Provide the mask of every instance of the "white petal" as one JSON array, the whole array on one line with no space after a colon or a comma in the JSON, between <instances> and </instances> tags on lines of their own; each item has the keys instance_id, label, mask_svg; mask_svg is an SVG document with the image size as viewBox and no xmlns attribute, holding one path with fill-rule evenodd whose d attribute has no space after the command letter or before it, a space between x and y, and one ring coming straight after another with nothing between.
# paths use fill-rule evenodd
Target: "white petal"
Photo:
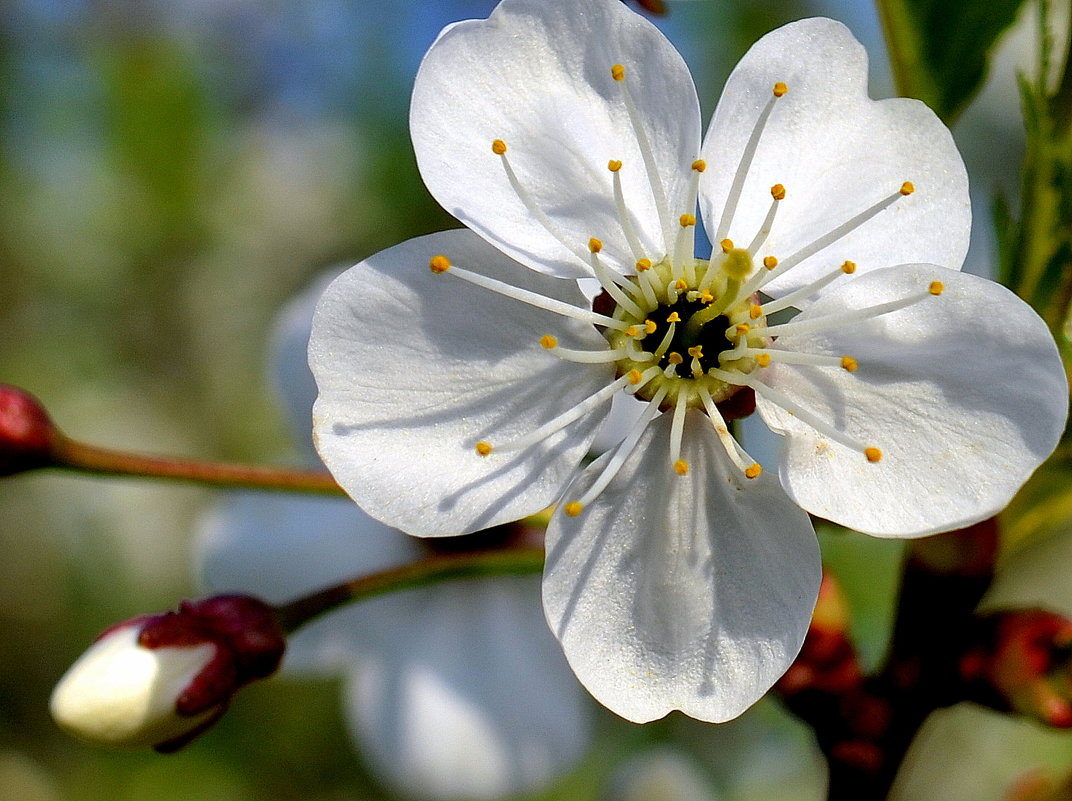
<instances>
[{"instance_id":1,"label":"white petal","mask_svg":"<svg viewBox=\"0 0 1072 801\"><path fill-rule=\"evenodd\" d=\"M434 275L427 266L431 256L444 252L456 265L581 306L586 302L573 281L542 277L509 260L464 229L411 240L372 257L343 274L326 291L317 310L310 345L310 363L321 393L314 408L314 434L321 457L345 490L372 516L417 536L461 534L519 518L543 508L556 498L586 451L603 415L590 413L536 445L515 452L495 451L485 458L475 453L476 442L502 443L517 439L577 404L613 379L612 365L565 362L540 346L540 336L553 333L564 347L606 349L607 343L591 325L567 319L472 285L449 273Z\"/></svg>"},{"instance_id":2,"label":"white petal","mask_svg":"<svg viewBox=\"0 0 1072 801\"><path fill-rule=\"evenodd\" d=\"M678 476L671 467L669 452L670 414L650 424L635 452L604 492L575 518L557 512L548 531L543 600L548 619L579 679L602 704L631 721L646 722L678 709L695 718L716 723L731 719L753 704L792 663L808 627L820 580L820 557L808 516L791 503L772 476L747 480L730 462L705 416L695 411L686 414L682 457L692 465L687 476ZM571 499L594 481L610 453L595 462L568 494Z\"/></svg>"},{"instance_id":3,"label":"white petal","mask_svg":"<svg viewBox=\"0 0 1072 801\"><path fill-rule=\"evenodd\" d=\"M879 318L821 333L785 335L777 340L775 348L855 357L858 371L773 364L760 377L865 446L879 447L882 461L870 464L860 452L833 441L761 397L757 408L771 428L787 435L781 463L782 482L792 497L811 513L877 536L916 536L963 527L997 513L1056 445L1067 416L1068 388L1056 347L1044 323L1026 304L1002 286L978 277L929 265L904 265L863 275L830 290L795 320L803 321L896 300L925 290L933 279L945 283L944 292Z\"/></svg>"},{"instance_id":4,"label":"white petal","mask_svg":"<svg viewBox=\"0 0 1072 801\"><path fill-rule=\"evenodd\" d=\"M363 656L348 686L346 712L351 731L378 775L400 796L424 799L492 799L532 793L570 769L586 748L589 736L589 709L585 697L568 668L540 613L537 579L530 576L446 584L424 594L425 606L400 632L393 648Z\"/></svg>"},{"instance_id":5,"label":"white petal","mask_svg":"<svg viewBox=\"0 0 1072 801\"><path fill-rule=\"evenodd\" d=\"M761 228L771 204L771 186L782 183L786 190L770 234L757 255L787 259L883 199L897 194L904 181L914 182L915 193L897 199L892 206L823 249L769 284L766 290L777 296L803 286L849 259L857 263L859 272L903 263L928 262L959 270L968 246L970 219L967 174L949 131L923 103L909 99L870 100L867 94L867 55L845 26L828 19L808 19L784 26L762 38L746 54L728 80L704 143L703 154L709 165L701 183L701 207L709 230L714 235L748 140L776 82L785 82L789 93L776 100L745 181L728 235L738 246L745 247Z\"/></svg>"},{"instance_id":6,"label":"white petal","mask_svg":"<svg viewBox=\"0 0 1072 801\"><path fill-rule=\"evenodd\" d=\"M420 542L374 520L347 499L315 498L254 493L234 493L200 520L195 536L195 558L203 585L215 592L247 592L272 603L282 603L345 580L413 561L425 554ZM289 639L285 660L285 669L326 674L350 664L354 653L366 651L391 636L400 615L408 612L408 602L399 593L341 608L301 628Z\"/></svg>"},{"instance_id":7,"label":"white petal","mask_svg":"<svg viewBox=\"0 0 1072 801\"><path fill-rule=\"evenodd\" d=\"M428 189L449 212L506 253L539 271L575 278L591 273L588 267L532 216L509 181L500 158L491 151L492 140L501 139L521 185L573 249L584 250L590 237L603 239L605 260L632 269L637 257L628 249L616 209L608 160L621 160L625 200L643 237L660 252L644 254L656 260L665 252L665 242L638 140L623 102L621 87L611 77L611 67L621 63L668 201L669 217L674 221L686 211L690 165L699 154L700 110L688 68L668 40L650 23L615 0L590 0L584 3L550 3L545 0L503 0L487 20L461 22L444 30L424 59L414 87L410 123L418 165Z\"/></svg>"}]
</instances>

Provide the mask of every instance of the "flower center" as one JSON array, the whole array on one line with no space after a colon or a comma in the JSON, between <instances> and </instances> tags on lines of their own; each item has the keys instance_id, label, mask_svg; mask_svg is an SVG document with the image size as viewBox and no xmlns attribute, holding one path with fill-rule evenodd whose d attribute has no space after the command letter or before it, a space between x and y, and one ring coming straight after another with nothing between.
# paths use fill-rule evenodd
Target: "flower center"
<instances>
[{"instance_id":1,"label":"flower center","mask_svg":"<svg viewBox=\"0 0 1072 801\"><path fill-rule=\"evenodd\" d=\"M694 259L691 268L692 282L677 276L671 263L665 259L653 266L639 265L637 276L627 278L622 288L633 303L617 305L611 317L627 324L624 330L608 329L605 334L612 349L626 354L615 362L618 376L627 376L637 388L637 396L650 401L659 395L665 405L676 405L680 396L687 407L704 408L704 393L716 403L724 400L742 387L709 374L711 369L722 369L745 375L756 369L756 362L746 349L763 347L767 341L752 332L753 326L765 322L751 298L739 299L740 277L751 272L751 258L747 251L733 249L710 261Z\"/></svg>"}]
</instances>

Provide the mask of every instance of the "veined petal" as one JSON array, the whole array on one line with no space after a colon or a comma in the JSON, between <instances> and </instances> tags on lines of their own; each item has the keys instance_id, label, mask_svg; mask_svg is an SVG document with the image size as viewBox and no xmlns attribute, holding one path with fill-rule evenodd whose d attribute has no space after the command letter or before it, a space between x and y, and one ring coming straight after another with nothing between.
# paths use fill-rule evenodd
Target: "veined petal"
<instances>
[{"instance_id":1,"label":"veined petal","mask_svg":"<svg viewBox=\"0 0 1072 801\"><path fill-rule=\"evenodd\" d=\"M506 253L540 272L569 277L590 276L591 268L563 245L561 238L583 252L590 237L601 238L606 264L632 268L637 258L629 249L615 202L609 160L622 161L620 175L628 208L639 235L660 251L642 254L656 260L670 247L672 233L661 225L654 194L663 193L674 225L680 214L694 212L687 199L691 162L698 157L700 122L698 101L688 68L668 40L649 22L616 0L590 0L584 3L549 3L544 0L503 0L487 20L466 21L446 28L425 56L414 86L410 124L419 169L429 190L450 213ZM535 218L507 176L501 156L492 152L492 141L501 139L520 186L561 235L557 236ZM653 192L644 160L646 147L663 187ZM623 90L633 97L644 146L630 118ZM610 70L619 63L626 69L624 82L615 81Z\"/></svg>"},{"instance_id":2,"label":"veined petal","mask_svg":"<svg viewBox=\"0 0 1072 801\"><path fill-rule=\"evenodd\" d=\"M587 699L569 670L540 612L538 580L534 577L459 582L435 587L436 593L417 592L425 601L418 614L409 617L392 648L362 656L347 689L347 716L351 732L381 778L403 797L441 800L506 798L535 792L573 766L588 744L590 719Z\"/></svg>"},{"instance_id":3,"label":"veined petal","mask_svg":"<svg viewBox=\"0 0 1072 801\"><path fill-rule=\"evenodd\" d=\"M701 720L719 722L731 719L753 704L792 663L807 631L821 578L819 550L809 519L784 493L773 477L746 478L730 461L705 415L691 410L686 416L681 456L691 465L687 476L677 476L669 461L670 413L647 426L635 453L601 495L575 518L558 511L548 529L544 592L545 612L578 678L601 703L632 722L647 722L676 709ZM570 492L581 492L595 480L610 453L592 464Z\"/></svg>"},{"instance_id":4,"label":"veined petal","mask_svg":"<svg viewBox=\"0 0 1072 801\"><path fill-rule=\"evenodd\" d=\"M573 407L613 380L613 365L568 363L541 347L540 337L551 332L566 348L606 349L607 343L592 326L519 302L450 275L430 272L429 258L440 253L470 270L584 308L587 303L574 282L543 277L510 260L470 232L458 229L412 240L375 255L340 276L325 292L317 309L310 344L310 362L320 393L313 410L314 435L319 453L338 482L373 517L417 536L460 535L532 514L555 500L585 453L603 416L596 409L528 448L478 455L477 442L497 443L517 439Z\"/></svg>"},{"instance_id":5,"label":"veined petal","mask_svg":"<svg viewBox=\"0 0 1072 801\"><path fill-rule=\"evenodd\" d=\"M771 186L782 185L786 192L765 242L754 255L784 260L809 251L812 245L887 199L890 204L855 225L764 287L774 297L800 288L848 260L858 264L858 272L905 263L926 262L960 270L969 241L970 213L966 170L948 129L921 101L901 98L873 101L867 95L867 55L845 26L829 19L807 19L781 27L761 39L749 50L729 78L704 141L703 159L723 169L708 169L701 178L701 209L713 237L728 205L734 208L728 231L717 233L743 245L753 240L771 209ZM773 102L737 201L732 200L735 173L764 109ZM785 84L785 95L774 99L771 89L780 82ZM911 182L915 191L900 195L904 182Z\"/></svg>"},{"instance_id":6,"label":"veined petal","mask_svg":"<svg viewBox=\"0 0 1072 801\"><path fill-rule=\"evenodd\" d=\"M811 513L877 536L916 536L964 527L999 512L1055 446L1066 421L1069 391L1056 346L1043 321L1013 293L992 281L930 265L903 265L866 274L822 294L818 301L794 320L800 322L905 298L936 280L945 285L940 295L926 297L902 310L818 333L788 334L777 339L774 349L852 357L859 365L855 371L775 363L762 373L761 379L863 445L881 450L881 460L871 463L861 452L831 440L757 393L758 411L773 429L786 435L780 473L787 492Z\"/></svg>"}]
</instances>

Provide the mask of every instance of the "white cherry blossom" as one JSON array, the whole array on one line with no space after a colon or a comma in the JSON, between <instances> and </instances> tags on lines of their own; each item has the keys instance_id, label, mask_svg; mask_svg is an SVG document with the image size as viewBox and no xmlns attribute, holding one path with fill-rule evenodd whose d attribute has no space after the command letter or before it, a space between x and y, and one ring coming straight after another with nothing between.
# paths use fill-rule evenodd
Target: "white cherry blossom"
<instances>
[{"instance_id":1,"label":"white cherry blossom","mask_svg":"<svg viewBox=\"0 0 1072 801\"><path fill-rule=\"evenodd\" d=\"M489 18L446 27L426 55L414 87L410 124L418 165L431 194L468 228L411 240L373 256L336 279L319 302L309 357L319 388L313 426L320 454L341 485L370 515L419 537L463 534L559 504L548 529L543 593L547 618L577 676L602 703L631 721L648 722L676 708L705 721L727 721L754 703L792 662L806 631L820 580L820 557L807 512L880 536L920 536L966 525L998 512L1055 445L1067 412L1067 388L1053 340L1031 308L1000 286L960 271L970 227L967 176L947 128L918 100L868 98L866 53L843 25L827 19L806 19L771 32L748 52L730 77L702 144L697 96L684 61L656 28L616 0L503 0ZM731 418L749 410L753 396L761 416L784 441L778 470L764 471L731 435ZM642 411L618 447L585 467L581 460L616 394L638 399ZM697 209L715 249L710 258L696 254ZM593 279L601 292L592 303L579 286Z\"/></svg>"}]
</instances>

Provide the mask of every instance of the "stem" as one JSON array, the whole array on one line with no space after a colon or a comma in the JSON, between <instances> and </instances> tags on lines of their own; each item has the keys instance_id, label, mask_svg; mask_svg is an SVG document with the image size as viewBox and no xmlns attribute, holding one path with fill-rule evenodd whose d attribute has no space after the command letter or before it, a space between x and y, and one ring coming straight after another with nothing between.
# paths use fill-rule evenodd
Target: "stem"
<instances>
[{"instance_id":1,"label":"stem","mask_svg":"<svg viewBox=\"0 0 1072 801\"><path fill-rule=\"evenodd\" d=\"M104 448L80 442L58 433L53 443L51 466L95 474L116 475L181 480L226 487L258 489L330 495L344 494L331 475L323 470L297 469L210 461L166 456L151 456Z\"/></svg>"},{"instance_id":2,"label":"stem","mask_svg":"<svg viewBox=\"0 0 1072 801\"><path fill-rule=\"evenodd\" d=\"M276 609L278 619L286 632L290 633L322 614L342 605L360 601L391 592L413 589L447 580L502 575L540 573L544 564L544 550L537 547L522 547L433 556L408 564L360 577L295 600Z\"/></svg>"}]
</instances>

